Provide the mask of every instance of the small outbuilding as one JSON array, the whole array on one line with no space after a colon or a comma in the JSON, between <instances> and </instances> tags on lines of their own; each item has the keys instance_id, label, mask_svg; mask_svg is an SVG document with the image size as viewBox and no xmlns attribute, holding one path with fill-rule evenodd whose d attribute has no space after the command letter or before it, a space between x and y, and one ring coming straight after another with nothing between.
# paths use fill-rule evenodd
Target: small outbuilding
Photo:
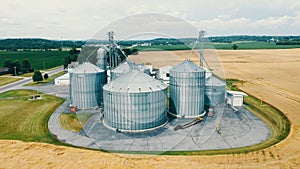
<instances>
[{"instance_id":1,"label":"small outbuilding","mask_svg":"<svg viewBox=\"0 0 300 169\"><path fill-rule=\"evenodd\" d=\"M166 66L161 68L159 68L157 76L158 79L162 79L166 84L169 84L169 79L170 69L173 67L169 65Z\"/></svg>"},{"instance_id":2,"label":"small outbuilding","mask_svg":"<svg viewBox=\"0 0 300 169\"><path fill-rule=\"evenodd\" d=\"M55 80L54 81L56 86L69 86L70 82L70 80L69 73L67 73L59 77L55 78Z\"/></svg>"},{"instance_id":3,"label":"small outbuilding","mask_svg":"<svg viewBox=\"0 0 300 169\"><path fill-rule=\"evenodd\" d=\"M232 106L243 106L243 100L244 96L249 96L246 93L237 91L227 91L227 104L231 105Z\"/></svg>"}]
</instances>

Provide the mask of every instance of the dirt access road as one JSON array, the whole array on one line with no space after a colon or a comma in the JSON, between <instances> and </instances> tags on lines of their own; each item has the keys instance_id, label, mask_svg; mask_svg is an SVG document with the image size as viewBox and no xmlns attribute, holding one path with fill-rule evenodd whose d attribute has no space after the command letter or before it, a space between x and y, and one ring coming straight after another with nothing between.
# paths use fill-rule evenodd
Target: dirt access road
<instances>
[{"instance_id":1,"label":"dirt access road","mask_svg":"<svg viewBox=\"0 0 300 169\"><path fill-rule=\"evenodd\" d=\"M96 151L65 147L39 143L25 143L20 141L0 140L0 168L54 168L140 168L273 168L300 168L300 78L299 74L300 62L300 49L289 49L287 50L218 50L217 53L223 62L225 73L222 73L222 64L217 63L218 58L214 56L208 60L219 75L228 78L234 78L246 81L239 87L245 91L273 105L282 111L288 117L292 124L291 132L288 138L278 144L261 151L243 154L208 156L157 156L135 155L121 155ZM189 53L189 51L174 51L168 54L162 52L141 52L136 56L130 56L131 60L138 62L151 62L154 66L161 67L167 65L175 65L181 62ZM192 54L189 58L197 62L198 58L197 54ZM207 55L213 54L215 52L207 51Z\"/></svg>"}]
</instances>

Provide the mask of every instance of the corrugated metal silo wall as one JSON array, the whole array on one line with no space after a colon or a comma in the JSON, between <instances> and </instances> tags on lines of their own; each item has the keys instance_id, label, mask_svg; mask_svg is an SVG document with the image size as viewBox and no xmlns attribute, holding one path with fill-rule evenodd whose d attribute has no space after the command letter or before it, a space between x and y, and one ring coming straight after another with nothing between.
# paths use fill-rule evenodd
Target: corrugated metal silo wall
<instances>
[{"instance_id":1,"label":"corrugated metal silo wall","mask_svg":"<svg viewBox=\"0 0 300 169\"><path fill-rule=\"evenodd\" d=\"M96 65L102 69L102 70L106 70L107 68L107 58L106 53L108 53L104 50L102 51L98 49L97 52L97 60Z\"/></svg>"},{"instance_id":2,"label":"corrugated metal silo wall","mask_svg":"<svg viewBox=\"0 0 300 169\"><path fill-rule=\"evenodd\" d=\"M195 116L199 115L204 112L204 103L205 81L205 71L201 72L182 72L170 71L170 105L169 103L170 108L170 112L177 115L191 116Z\"/></svg>"},{"instance_id":3,"label":"corrugated metal silo wall","mask_svg":"<svg viewBox=\"0 0 300 169\"><path fill-rule=\"evenodd\" d=\"M167 101L167 90L165 89L160 91L141 93L125 93L111 92L104 89L104 119L105 123L114 128L126 130L141 130L153 128L161 125L167 121L166 103Z\"/></svg>"},{"instance_id":4,"label":"corrugated metal silo wall","mask_svg":"<svg viewBox=\"0 0 300 169\"><path fill-rule=\"evenodd\" d=\"M220 86L212 85L206 85L205 88L205 105L210 106L215 106L220 105L225 103L225 93L226 89L225 85L218 85Z\"/></svg>"},{"instance_id":5,"label":"corrugated metal silo wall","mask_svg":"<svg viewBox=\"0 0 300 169\"><path fill-rule=\"evenodd\" d=\"M106 77L105 72L100 72L98 73L85 73L87 74L79 73L70 73L70 88L71 104L75 106L80 109L94 108L100 106L100 104L103 100L103 86L106 82Z\"/></svg>"}]
</instances>

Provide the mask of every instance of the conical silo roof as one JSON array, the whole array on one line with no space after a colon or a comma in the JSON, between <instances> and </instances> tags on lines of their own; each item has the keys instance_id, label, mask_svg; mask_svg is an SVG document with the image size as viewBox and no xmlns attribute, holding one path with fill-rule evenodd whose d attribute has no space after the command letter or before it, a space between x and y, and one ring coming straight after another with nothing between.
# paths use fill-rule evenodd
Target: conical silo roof
<instances>
[{"instance_id":1,"label":"conical silo roof","mask_svg":"<svg viewBox=\"0 0 300 169\"><path fill-rule=\"evenodd\" d=\"M111 71L114 73L125 73L129 72L132 68L131 67L128 63L127 61L123 63L122 63L114 69Z\"/></svg>"},{"instance_id":2,"label":"conical silo roof","mask_svg":"<svg viewBox=\"0 0 300 169\"><path fill-rule=\"evenodd\" d=\"M208 86L225 86L226 85L225 81L222 80L217 77L213 76L212 76L206 81L205 85Z\"/></svg>"},{"instance_id":3,"label":"conical silo roof","mask_svg":"<svg viewBox=\"0 0 300 169\"><path fill-rule=\"evenodd\" d=\"M167 88L167 85L162 82L161 82L142 72L137 70L133 70L129 72L114 80L110 83L104 86L103 89L106 90L114 92L127 93L133 93L150 92L159 91Z\"/></svg>"},{"instance_id":4,"label":"conical silo roof","mask_svg":"<svg viewBox=\"0 0 300 169\"><path fill-rule=\"evenodd\" d=\"M101 69L93 64L89 62L85 62L81 64L72 71L71 73L79 73L77 74L86 73L94 73L105 72L103 71L105 70Z\"/></svg>"},{"instance_id":5,"label":"conical silo roof","mask_svg":"<svg viewBox=\"0 0 300 169\"><path fill-rule=\"evenodd\" d=\"M188 59L170 69L170 73L171 71L176 72L202 72L205 70L203 69L195 64L195 63Z\"/></svg>"}]
</instances>

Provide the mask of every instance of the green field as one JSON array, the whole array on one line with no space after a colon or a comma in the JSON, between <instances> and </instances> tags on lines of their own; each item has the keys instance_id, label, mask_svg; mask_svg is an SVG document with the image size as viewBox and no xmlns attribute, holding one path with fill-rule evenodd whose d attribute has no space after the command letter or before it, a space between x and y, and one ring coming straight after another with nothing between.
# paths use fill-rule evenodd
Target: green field
<instances>
[{"instance_id":1,"label":"green field","mask_svg":"<svg viewBox=\"0 0 300 169\"><path fill-rule=\"evenodd\" d=\"M55 109L64 102L64 99L58 98L48 95L42 95L42 99L38 100L28 100L33 95L38 93L36 91L28 90L12 90L0 94L0 139L20 140L60 144L53 135L52 136L48 129L47 123L50 116Z\"/></svg>"},{"instance_id":2,"label":"green field","mask_svg":"<svg viewBox=\"0 0 300 169\"><path fill-rule=\"evenodd\" d=\"M245 41L238 41L240 42L226 43L208 43L204 44L204 48L209 49L214 49L229 50L233 50L232 46L235 44L239 47L238 48L237 50L251 49L283 49L300 48L300 45L277 45L274 43L263 42ZM150 46L140 46L134 47L134 49L138 49L140 51L150 51L169 50L167 51L174 50L190 50L191 48L191 46L187 45L154 45ZM195 49L199 48L196 45Z\"/></svg>"},{"instance_id":3,"label":"green field","mask_svg":"<svg viewBox=\"0 0 300 169\"><path fill-rule=\"evenodd\" d=\"M150 46L139 46L132 48L134 49L138 49L140 51L152 51L167 50L169 51L174 50L190 50L191 48L190 46L186 45L154 45Z\"/></svg>"},{"instance_id":4,"label":"green field","mask_svg":"<svg viewBox=\"0 0 300 169\"><path fill-rule=\"evenodd\" d=\"M15 82L19 80L21 80L21 78L8 77L4 77L0 76L0 86L2 86Z\"/></svg>"},{"instance_id":5,"label":"green field","mask_svg":"<svg viewBox=\"0 0 300 169\"><path fill-rule=\"evenodd\" d=\"M57 51L22 51L12 52L4 51L0 51L0 67L3 67L4 63L4 62L6 59L10 59L11 61L18 60L22 63L22 59L28 59L31 64L32 67L36 70L43 70L45 65L45 69L47 69L61 65L63 65L64 61L64 58L69 55L69 52L67 51L61 51L63 52Z\"/></svg>"},{"instance_id":6,"label":"green field","mask_svg":"<svg viewBox=\"0 0 300 169\"><path fill-rule=\"evenodd\" d=\"M246 49L287 49L296 48L300 48L300 45L276 45L275 43L261 42L250 42L242 41L242 42L224 43L215 43L213 44L216 50L217 49L225 49L232 50L232 45L235 44L239 47L238 48L237 50Z\"/></svg>"}]
</instances>

